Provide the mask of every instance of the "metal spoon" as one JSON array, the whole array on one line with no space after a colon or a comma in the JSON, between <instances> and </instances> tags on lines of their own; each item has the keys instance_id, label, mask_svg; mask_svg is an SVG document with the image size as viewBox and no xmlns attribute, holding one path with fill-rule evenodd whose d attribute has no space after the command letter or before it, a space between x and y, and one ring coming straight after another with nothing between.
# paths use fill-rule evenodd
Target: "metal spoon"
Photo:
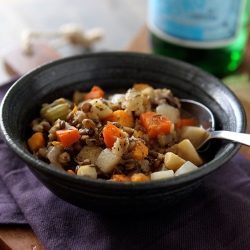
<instances>
[{"instance_id":1,"label":"metal spoon","mask_svg":"<svg viewBox=\"0 0 250 250\"><path fill-rule=\"evenodd\" d=\"M223 139L243 144L243 145L250 146L250 134L241 133L229 131L225 131L221 130L219 131L215 131L215 122L214 117L212 113L207 107L200 103L192 100L186 99L181 99L181 105L183 110L187 112L194 117L200 122L201 122L202 127L207 130L207 135L205 139L198 145L197 144L196 149L200 149L208 140L213 139Z\"/></svg>"}]
</instances>

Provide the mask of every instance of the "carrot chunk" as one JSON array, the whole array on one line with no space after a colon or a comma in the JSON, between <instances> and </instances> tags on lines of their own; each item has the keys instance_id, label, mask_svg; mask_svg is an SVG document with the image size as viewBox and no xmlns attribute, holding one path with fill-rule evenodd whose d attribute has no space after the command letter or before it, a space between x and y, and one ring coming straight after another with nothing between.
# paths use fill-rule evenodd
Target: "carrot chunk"
<instances>
[{"instance_id":1,"label":"carrot chunk","mask_svg":"<svg viewBox=\"0 0 250 250\"><path fill-rule=\"evenodd\" d=\"M108 120L109 121L114 122L118 122L122 125L128 127L133 127L134 123L134 119L133 114L123 110L116 110L105 119L103 120L103 124L106 124Z\"/></svg>"},{"instance_id":2,"label":"carrot chunk","mask_svg":"<svg viewBox=\"0 0 250 250\"><path fill-rule=\"evenodd\" d=\"M131 181L133 182L148 181L150 180L150 178L144 174L142 173L136 173L131 176Z\"/></svg>"},{"instance_id":3,"label":"carrot chunk","mask_svg":"<svg viewBox=\"0 0 250 250\"><path fill-rule=\"evenodd\" d=\"M72 126L73 127L66 128L61 130L57 130L56 133L58 139L61 143L63 147L66 147L71 145L76 142L80 137L80 133L79 135L78 129Z\"/></svg>"},{"instance_id":4,"label":"carrot chunk","mask_svg":"<svg viewBox=\"0 0 250 250\"><path fill-rule=\"evenodd\" d=\"M150 139L151 138L156 138L158 134L162 133L164 134L168 134L170 131L172 124L170 120L168 118L161 115L159 115L155 112L149 111L150 112L142 113L140 116L140 120L141 124L144 128Z\"/></svg>"},{"instance_id":5,"label":"carrot chunk","mask_svg":"<svg viewBox=\"0 0 250 250\"><path fill-rule=\"evenodd\" d=\"M133 85L133 88L138 91L144 90L145 88L150 87L152 87L150 85L143 83L137 83Z\"/></svg>"},{"instance_id":6,"label":"carrot chunk","mask_svg":"<svg viewBox=\"0 0 250 250\"><path fill-rule=\"evenodd\" d=\"M74 175L76 174L70 169L66 171L69 172L67 173Z\"/></svg>"},{"instance_id":7,"label":"carrot chunk","mask_svg":"<svg viewBox=\"0 0 250 250\"><path fill-rule=\"evenodd\" d=\"M128 176L121 174L113 174L111 178L113 180L121 182L130 182L131 180Z\"/></svg>"},{"instance_id":8,"label":"carrot chunk","mask_svg":"<svg viewBox=\"0 0 250 250\"><path fill-rule=\"evenodd\" d=\"M132 158L139 160L141 160L145 158L146 156L147 158L148 152L148 147L143 143L140 141L136 141L134 146L131 151L132 155Z\"/></svg>"},{"instance_id":9,"label":"carrot chunk","mask_svg":"<svg viewBox=\"0 0 250 250\"><path fill-rule=\"evenodd\" d=\"M103 132L104 142L107 148L112 148L117 138L124 138L124 136L121 130L112 124L113 123L108 122L106 126L104 127Z\"/></svg>"},{"instance_id":10,"label":"carrot chunk","mask_svg":"<svg viewBox=\"0 0 250 250\"><path fill-rule=\"evenodd\" d=\"M182 120L181 118L179 122L174 125L178 128L180 128L186 126L193 126L197 125L197 121L193 118L183 118Z\"/></svg>"},{"instance_id":11,"label":"carrot chunk","mask_svg":"<svg viewBox=\"0 0 250 250\"><path fill-rule=\"evenodd\" d=\"M93 87L87 95L86 93L85 100L91 99L102 98L103 98L105 93L104 92L101 88L97 86L93 86Z\"/></svg>"},{"instance_id":12,"label":"carrot chunk","mask_svg":"<svg viewBox=\"0 0 250 250\"><path fill-rule=\"evenodd\" d=\"M39 148L41 148L45 146L45 140L42 133L41 132L37 132L33 134L28 140L28 145L31 151L35 151L35 152L39 150Z\"/></svg>"}]
</instances>

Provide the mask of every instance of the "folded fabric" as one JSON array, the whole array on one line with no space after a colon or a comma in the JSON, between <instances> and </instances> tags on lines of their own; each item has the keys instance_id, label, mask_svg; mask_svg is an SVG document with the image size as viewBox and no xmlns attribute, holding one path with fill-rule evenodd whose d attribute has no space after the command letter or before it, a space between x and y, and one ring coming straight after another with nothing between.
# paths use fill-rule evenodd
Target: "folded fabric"
<instances>
[{"instance_id":1,"label":"folded fabric","mask_svg":"<svg viewBox=\"0 0 250 250\"><path fill-rule=\"evenodd\" d=\"M163 249L250 249L250 162L240 153L219 169L208 177L194 193L177 204L159 212L145 215L125 216L109 216L95 213L78 208L63 201L54 195L37 180L24 163L11 152L1 139L0 142L0 179L1 187L5 185L8 192L1 193L1 198L6 199L11 198L16 206L16 224L19 221L28 222L46 250L91 249L95 250L104 249L141 249L146 250ZM6 89L6 85L4 90L0 88L0 99ZM0 206L1 212L6 213L5 206ZM7 223L2 215L0 223ZM22 210L23 218L20 213Z\"/></svg>"},{"instance_id":2,"label":"folded fabric","mask_svg":"<svg viewBox=\"0 0 250 250\"><path fill-rule=\"evenodd\" d=\"M27 222L19 207L7 188L6 188L5 184L2 179L1 177L0 180L0 223L3 224L27 224ZM0 87L0 101L1 101L4 95L7 90L12 84L16 79L17 78L10 80L10 82L5 84L4 85ZM0 137L0 144L1 146L3 142L1 138Z\"/></svg>"},{"instance_id":3,"label":"folded fabric","mask_svg":"<svg viewBox=\"0 0 250 250\"><path fill-rule=\"evenodd\" d=\"M9 191L6 187L5 184L1 178L0 179L0 224L27 224L27 222L23 214L13 198Z\"/></svg>"}]
</instances>

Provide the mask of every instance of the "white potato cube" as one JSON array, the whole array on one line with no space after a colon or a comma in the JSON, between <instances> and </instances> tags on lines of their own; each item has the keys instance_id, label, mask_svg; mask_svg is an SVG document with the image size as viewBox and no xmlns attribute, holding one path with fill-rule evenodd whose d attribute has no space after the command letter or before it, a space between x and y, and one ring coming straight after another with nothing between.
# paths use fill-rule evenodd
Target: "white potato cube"
<instances>
[{"instance_id":1,"label":"white potato cube","mask_svg":"<svg viewBox=\"0 0 250 250\"><path fill-rule=\"evenodd\" d=\"M172 170L165 170L167 171L162 171L151 173L151 180L157 180L162 179L169 178L174 176L174 171Z\"/></svg>"},{"instance_id":2,"label":"white potato cube","mask_svg":"<svg viewBox=\"0 0 250 250\"><path fill-rule=\"evenodd\" d=\"M183 126L180 131L180 135L181 139L189 139L190 141L196 149L209 135L209 133L204 129L199 127L191 126Z\"/></svg>"},{"instance_id":3,"label":"white potato cube","mask_svg":"<svg viewBox=\"0 0 250 250\"><path fill-rule=\"evenodd\" d=\"M179 176L179 175L187 173L194 170L198 169L198 167L189 161L188 161L180 167L175 173L175 176Z\"/></svg>"},{"instance_id":4,"label":"white potato cube","mask_svg":"<svg viewBox=\"0 0 250 250\"><path fill-rule=\"evenodd\" d=\"M87 146L88 145L84 146L76 157L76 161L79 162L81 162L85 160L85 159L89 159L90 160L92 164L96 164L95 163L98 157L101 153L103 149L101 147Z\"/></svg>"},{"instance_id":5,"label":"white potato cube","mask_svg":"<svg viewBox=\"0 0 250 250\"><path fill-rule=\"evenodd\" d=\"M82 166L78 169L77 174L79 176L84 176L86 177L95 178L96 180L97 176L97 172L95 168L96 167L93 167L89 165L85 165L83 166Z\"/></svg>"},{"instance_id":6,"label":"white potato cube","mask_svg":"<svg viewBox=\"0 0 250 250\"><path fill-rule=\"evenodd\" d=\"M184 140L177 144L177 152L178 156L182 158L187 161L189 161L196 165L197 166L199 166L203 164L203 160L202 159L197 152L191 142L187 139Z\"/></svg>"},{"instance_id":7,"label":"white potato cube","mask_svg":"<svg viewBox=\"0 0 250 250\"><path fill-rule=\"evenodd\" d=\"M161 104L156 107L156 113L166 117L173 123L177 123L180 119L180 114L179 109L172 107L172 106L165 103Z\"/></svg>"},{"instance_id":8,"label":"white potato cube","mask_svg":"<svg viewBox=\"0 0 250 250\"><path fill-rule=\"evenodd\" d=\"M167 152L165 155L164 160L164 164L167 169L175 171L181 167L186 161L177 155L171 152Z\"/></svg>"},{"instance_id":9,"label":"white potato cube","mask_svg":"<svg viewBox=\"0 0 250 250\"><path fill-rule=\"evenodd\" d=\"M112 153L111 149L107 148L105 149L104 149L98 157L95 164L99 167L102 172L106 173L110 173L121 160L122 158Z\"/></svg>"},{"instance_id":10,"label":"white potato cube","mask_svg":"<svg viewBox=\"0 0 250 250\"><path fill-rule=\"evenodd\" d=\"M109 116L113 111L108 106L101 101L103 100L98 99L94 99L88 102L92 105L90 112L96 114L100 120L102 120Z\"/></svg>"}]
</instances>

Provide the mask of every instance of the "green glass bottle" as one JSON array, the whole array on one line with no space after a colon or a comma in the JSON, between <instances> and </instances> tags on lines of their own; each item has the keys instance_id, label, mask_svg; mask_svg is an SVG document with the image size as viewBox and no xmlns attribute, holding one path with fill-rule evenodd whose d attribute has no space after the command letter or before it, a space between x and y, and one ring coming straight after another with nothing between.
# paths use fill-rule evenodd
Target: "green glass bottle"
<instances>
[{"instance_id":1,"label":"green glass bottle","mask_svg":"<svg viewBox=\"0 0 250 250\"><path fill-rule=\"evenodd\" d=\"M248 38L249 1L250 0L149 0L148 11L149 9L148 26L150 33L150 42L153 53L167 56L191 63L218 77L223 77L236 70L242 61Z\"/></svg>"}]
</instances>

